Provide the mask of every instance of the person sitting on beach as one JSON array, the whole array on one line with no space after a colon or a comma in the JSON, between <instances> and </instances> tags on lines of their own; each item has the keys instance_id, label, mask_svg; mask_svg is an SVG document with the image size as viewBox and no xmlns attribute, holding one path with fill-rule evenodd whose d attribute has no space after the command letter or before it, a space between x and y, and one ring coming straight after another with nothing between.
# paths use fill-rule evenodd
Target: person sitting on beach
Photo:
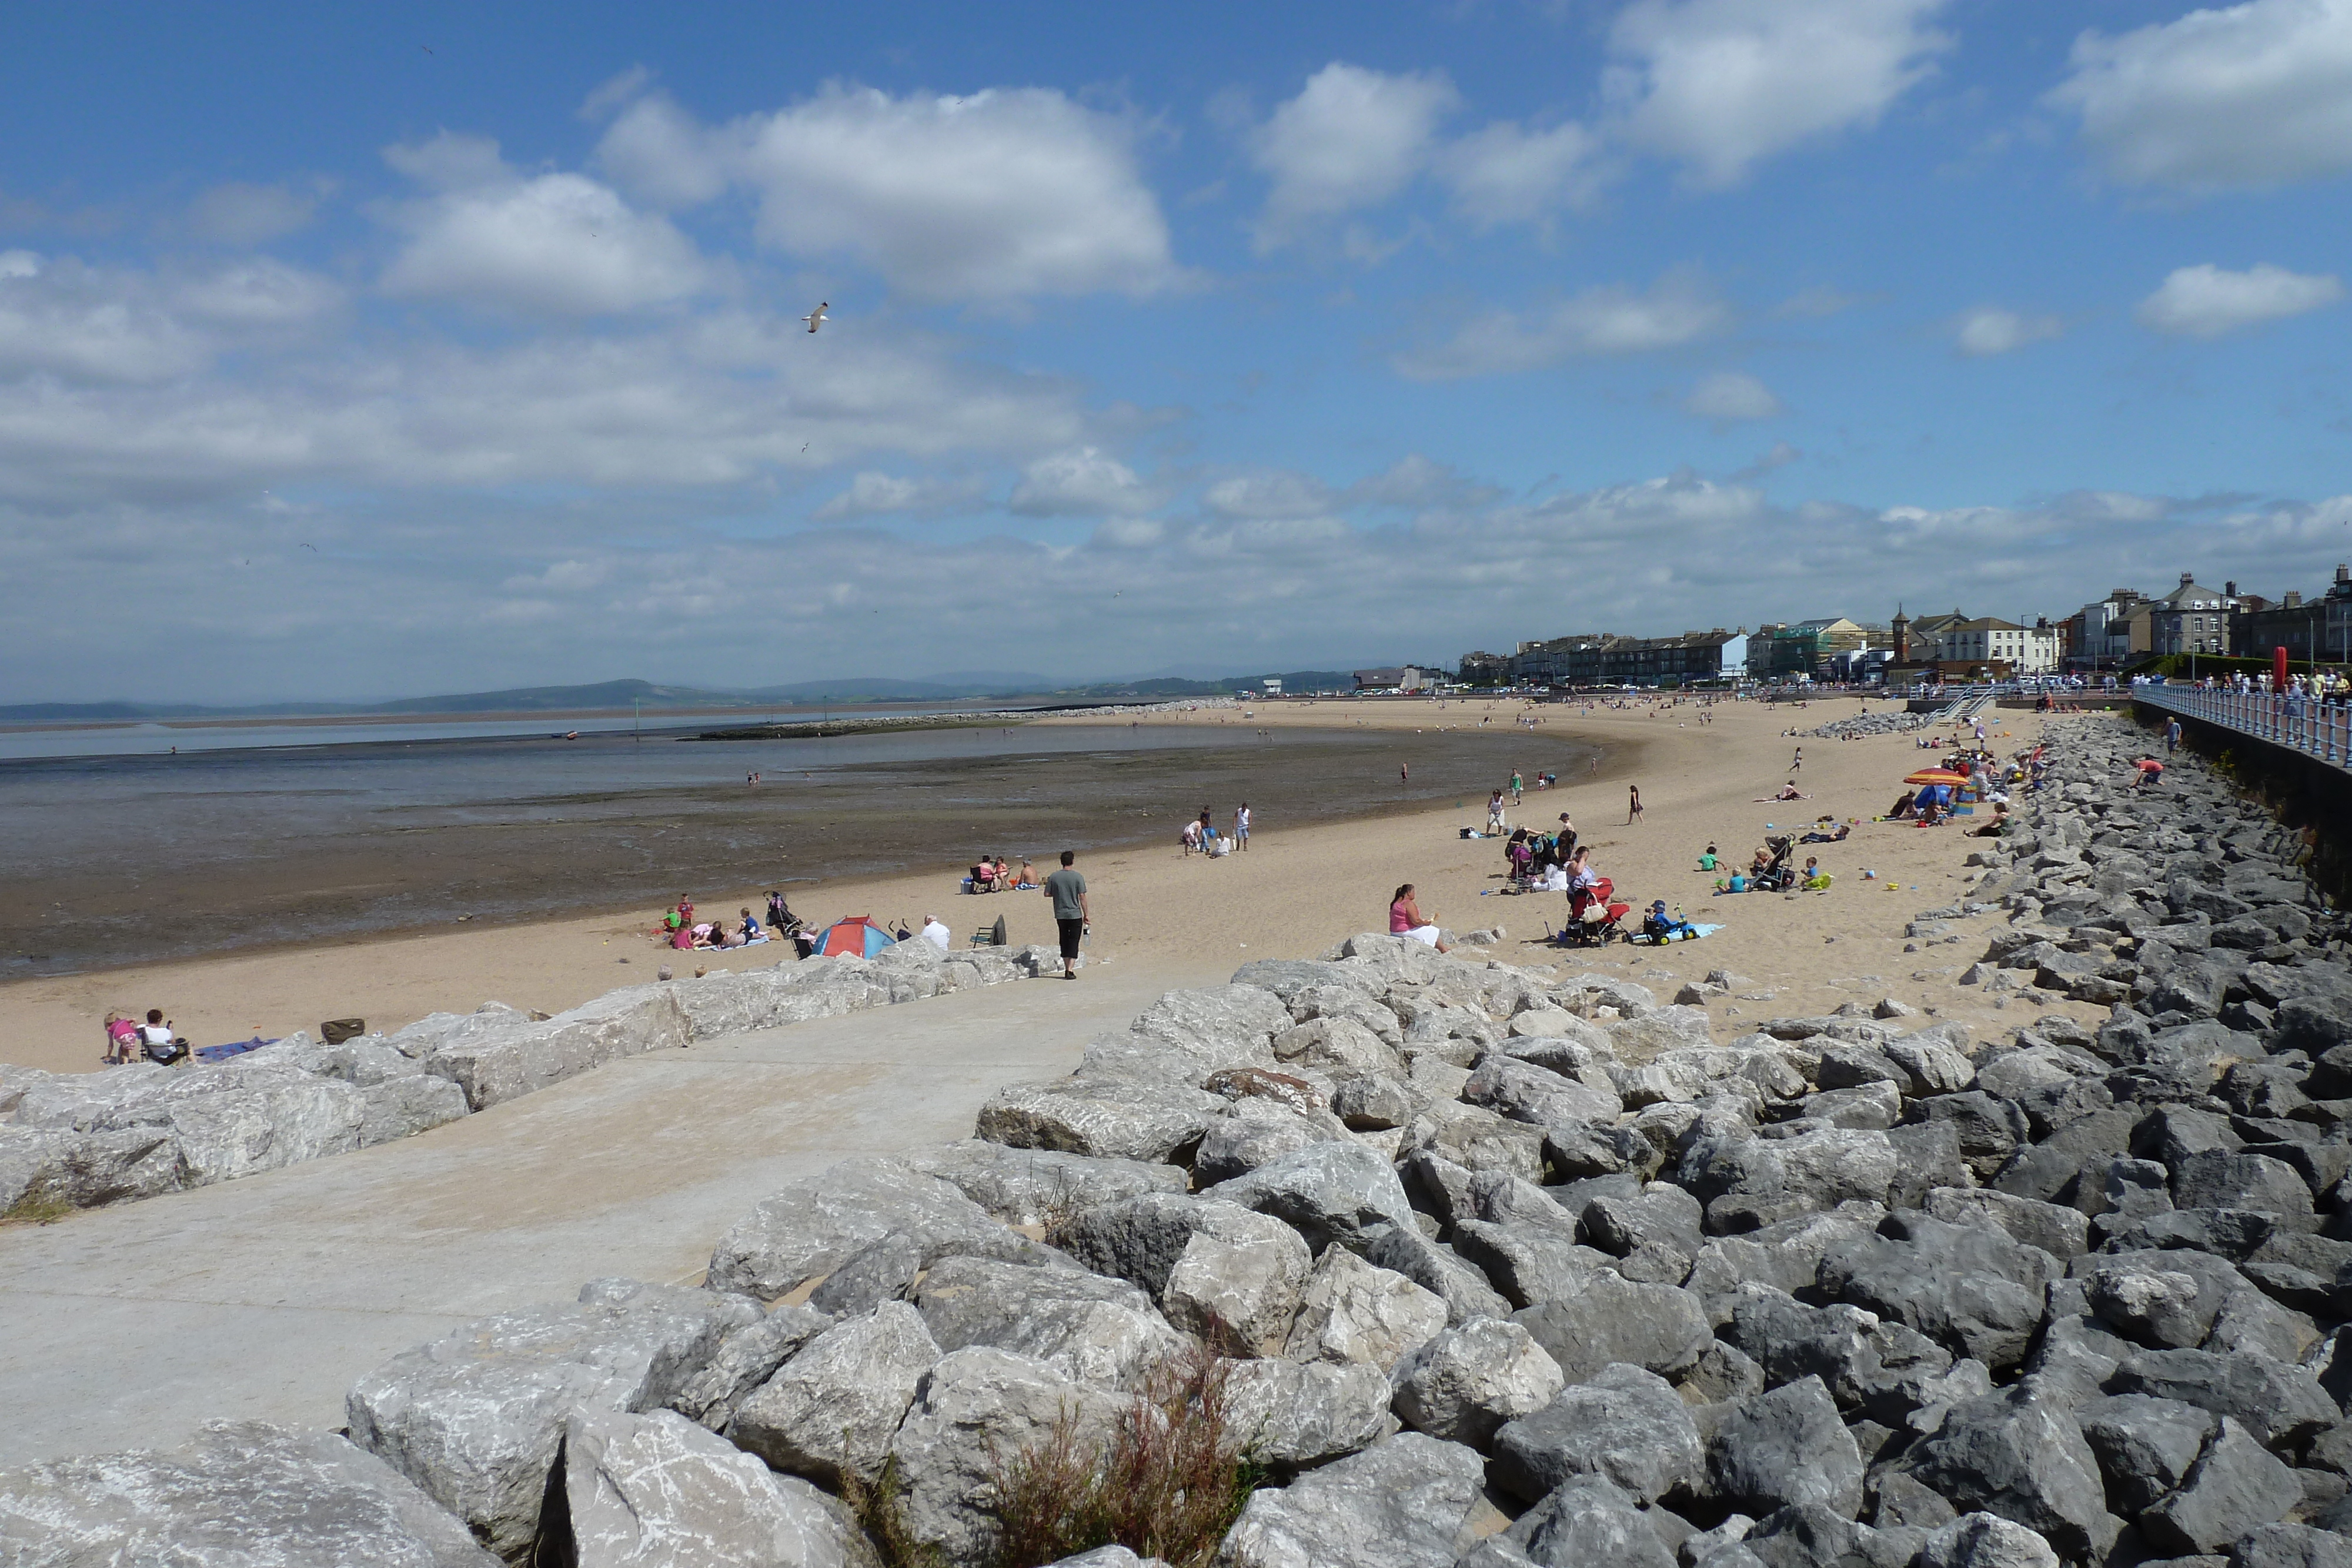
<instances>
[{"instance_id":1,"label":"person sitting on beach","mask_svg":"<svg viewBox=\"0 0 2352 1568\"><path fill-rule=\"evenodd\" d=\"M1993 838L2000 836L2010 823L2009 806L2004 800L1994 804L1992 821L1974 830L1972 836Z\"/></svg>"},{"instance_id":2,"label":"person sitting on beach","mask_svg":"<svg viewBox=\"0 0 2352 1568\"><path fill-rule=\"evenodd\" d=\"M949 950L952 938L950 928L935 915L927 913L923 916L923 924L919 932L920 936L933 945L943 954Z\"/></svg>"},{"instance_id":3,"label":"person sitting on beach","mask_svg":"<svg viewBox=\"0 0 2352 1568\"><path fill-rule=\"evenodd\" d=\"M768 938L761 924L749 908L745 907L740 911L742 923L740 931L741 945L748 946L765 942Z\"/></svg>"},{"instance_id":4,"label":"person sitting on beach","mask_svg":"<svg viewBox=\"0 0 2352 1568\"><path fill-rule=\"evenodd\" d=\"M1830 879L1821 871L1817 857L1807 856L1800 880L1801 885L1809 889L1828 887Z\"/></svg>"},{"instance_id":5,"label":"person sitting on beach","mask_svg":"<svg viewBox=\"0 0 2352 1568\"><path fill-rule=\"evenodd\" d=\"M1756 803L1773 803L1806 800L1811 797L1798 790L1795 781L1792 778L1781 790L1772 796L1757 799Z\"/></svg>"},{"instance_id":6,"label":"person sitting on beach","mask_svg":"<svg viewBox=\"0 0 2352 1568\"><path fill-rule=\"evenodd\" d=\"M174 1028L158 1008L147 1010L145 1024L137 1030L142 1050L147 1061L163 1065L184 1064L192 1059L186 1042L177 1038Z\"/></svg>"},{"instance_id":7,"label":"person sitting on beach","mask_svg":"<svg viewBox=\"0 0 2352 1568\"><path fill-rule=\"evenodd\" d=\"M1433 915L1424 915L1416 904L1414 883L1401 884L1393 895L1390 908L1390 928L1392 935L1406 936L1422 942L1441 953L1450 952L1450 946L1444 942Z\"/></svg>"},{"instance_id":8,"label":"person sitting on beach","mask_svg":"<svg viewBox=\"0 0 2352 1568\"><path fill-rule=\"evenodd\" d=\"M1717 845L1710 842L1698 859L1696 869L1705 872L1711 872L1719 868L1718 852Z\"/></svg>"},{"instance_id":9,"label":"person sitting on beach","mask_svg":"<svg viewBox=\"0 0 2352 1568\"><path fill-rule=\"evenodd\" d=\"M1653 942L1664 942L1685 937L1696 937L1699 934L1687 920L1669 915L1664 899L1654 901L1643 921L1643 931Z\"/></svg>"},{"instance_id":10,"label":"person sitting on beach","mask_svg":"<svg viewBox=\"0 0 2352 1568\"><path fill-rule=\"evenodd\" d=\"M1917 809L1916 825L1923 828L1937 826L1943 819L1941 808L1936 800L1931 800Z\"/></svg>"},{"instance_id":11,"label":"person sitting on beach","mask_svg":"<svg viewBox=\"0 0 2352 1568\"><path fill-rule=\"evenodd\" d=\"M984 894L993 891L998 873L996 864L985 852L971 868L969 873L971 891L974 894Z\"/></svg>"},{"instance_id":12,"label":"person sitting on beach","mask_svg":"<svg viewBox=\"0 0 2352 1568\"><path fill-rule=\"evenodd\" d=\"M1040 884L1034 875L1032 861L1026 856L1021 858L1019 870L1013 882L1013 890L1017 891L1035 890Z\"/></svg>"},{"instance_id":13,"label":"person sitting on beach","mask_svg":"<svg viewBox=\"0 0 2352 1568\"><path fill-rule=\"evenodd\" d=\"M1896 801L1888 812L1888 820L1902 820L1910 816L1914 810L1917 791L1906 790Z\"/></svg>"},{"instance_id":14,"label":"person sitting on beach","mask_svg":"<svg viewBox=\"0 0 2352 1568\"><path fill-rule=\"evenodd\" d=\"M1763 876L1771 868L1772 857L1768 848L1759 846L1754 852L1748 874L1751 882Z\"/></svg>"},{"instance_id":15,"label":"person sitting on beach","mask_svg":"<svg viewBox=\"0 0 2352 1568\"><path fill-rule=\"evenodd\" d=\"M140 1031L137 1022L121 1011L110 1010L104 1021L107 1048L101 1058L102 1062L110 1065L128 1064L133 1061L140 1042Z\"/></svg>"}]
</instances>

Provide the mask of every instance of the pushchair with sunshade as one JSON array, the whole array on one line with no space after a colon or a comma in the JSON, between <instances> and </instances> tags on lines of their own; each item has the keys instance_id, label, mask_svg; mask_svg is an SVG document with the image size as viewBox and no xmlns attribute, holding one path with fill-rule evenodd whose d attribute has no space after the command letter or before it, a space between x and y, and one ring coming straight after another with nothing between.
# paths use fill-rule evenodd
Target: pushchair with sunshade
<instances>
[{"instance_id":1,"label":"pushchair with sunshade","mask_svg":"<svg viewBox=\"0 0 2352 1568\"><path fill-rule=\"evenodd\" d=\"M1789 863L1792 851L1792 838L1787 835L1767 836L1766 844L1772 856L1766 870L1754 878L1751 884L1752 890L1766 891L1785 891L1795 883L1795 874Z\"/></svg>"},{"instance_id":2,"label":"pushchair with sunshade","mask_svg":"<svg viewBox=\"0 0 2352 1568\"><path fill-rule=\"evenodd\" d=\"M1630 904L1614 900L1612 881L1604 877L1591 886L1572 889L1569 894L1569 918L1563 929L1550 939L1559 946L1601 946L1623 935L1621 923L1630 910Z\"/></svg>"}]
</instances>

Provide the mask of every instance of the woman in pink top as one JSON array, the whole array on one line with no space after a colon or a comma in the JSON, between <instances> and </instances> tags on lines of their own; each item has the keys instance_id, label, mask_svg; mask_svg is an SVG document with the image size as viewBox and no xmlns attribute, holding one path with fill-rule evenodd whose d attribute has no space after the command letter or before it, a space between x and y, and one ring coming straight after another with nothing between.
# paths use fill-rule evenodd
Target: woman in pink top
<instances>
[{"instance_id":1,"label":"woman in pink top","mask_svg":"<svg viewBox=\"0 0 2352 1568\"><path fill-rule=\"evenodd\" d=\"M1442 953L1450 951L1449 946L1444 943L1433 915L1426 915L1419 910L1414 895L1414 884L1407 883L1401 886L1394 894L1390 908L1391 934L1412 936Z\"/></svg>"}]
</instances>

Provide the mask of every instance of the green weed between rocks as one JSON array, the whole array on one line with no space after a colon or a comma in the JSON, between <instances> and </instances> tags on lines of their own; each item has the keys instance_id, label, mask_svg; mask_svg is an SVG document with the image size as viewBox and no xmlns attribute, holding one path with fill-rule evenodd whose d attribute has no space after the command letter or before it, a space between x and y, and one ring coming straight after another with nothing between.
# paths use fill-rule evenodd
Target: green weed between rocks
<instances>
[{"instance_id":1,"label":"green weed between rocks","mask_svg":"<svg viewBox=\"0 0 2352 1568\"><path fill-rule=\"evenodd\" d=\"M898 1458L892 1454L886 1458L875 1480L869 1487L845 1468L842 1472L842 1497L877 1552L884 1568L945 1568L946 1558L939 1547L918 1539L905 1515L899 1500Z\"/></svg>"},{"instance_id":2,"label":"green weed between rocks","mask_svg":"<svg viewBox=\"0 0 2352 1568\"><path fill-rule=\"evenodd\" d=\"M1086 1433L1066 1408L1049 1435L1006 1459L991 1455L999 1535L996 1568L1033 1568L1113 1542L1181 1568L1206 1568L1264 1472L1230 1428L1226 1364L1206 1351L1195 1351L1156 1368L1106 1435Z\"/></svg>"},{"instance_id":3,"label":"green weed between rocks","mask_svg":"<svg viewBox=\"0 0 2352 1568\"><path fill-rule=\"evenodd\" d=\"M0 1224L47 1225L57 1222L74 1211L74 1206L63 1197L48 1195L28 1195L0 1216Z\"/></svg>"}]
</instances>

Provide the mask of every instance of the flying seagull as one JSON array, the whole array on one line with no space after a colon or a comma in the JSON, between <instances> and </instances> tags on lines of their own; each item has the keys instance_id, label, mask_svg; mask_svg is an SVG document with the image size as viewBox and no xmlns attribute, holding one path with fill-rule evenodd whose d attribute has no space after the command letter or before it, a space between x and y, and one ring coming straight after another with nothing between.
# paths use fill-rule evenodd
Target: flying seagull
<instances>
[{"instance_id":1,"label":"flying seagull","mask_svg":"<svg viewBox=\"0 0 2352 1568\"><path fill-rule=\"evenodd\" d=\"M826 312L829 308L829 302L821 302L814 311L800 319L807 323L807 331L812 334L816 333L825 319Z\"/></svg>"},{"instance_id":2,"label":"flying seagull","mask_svg":"<svg viewBox=\"0 0 2352 1568\"><path fill-rule=\"evenodd\" d=\"M429 55L433 55L436 53L430 46L426 46L420 44L421 48Z\"/></svg>"},{"instance_id":3,"label":"flying seagull","mask_svg":"<svg viewBox=\"0 0 2352 1568\"><path fill-rule=\"evenodd\" d=\"M307 542L302 542L299 548L312 550L315 554L317 551L317 547L313 544Z\"/></svg>"}]
</instances>

